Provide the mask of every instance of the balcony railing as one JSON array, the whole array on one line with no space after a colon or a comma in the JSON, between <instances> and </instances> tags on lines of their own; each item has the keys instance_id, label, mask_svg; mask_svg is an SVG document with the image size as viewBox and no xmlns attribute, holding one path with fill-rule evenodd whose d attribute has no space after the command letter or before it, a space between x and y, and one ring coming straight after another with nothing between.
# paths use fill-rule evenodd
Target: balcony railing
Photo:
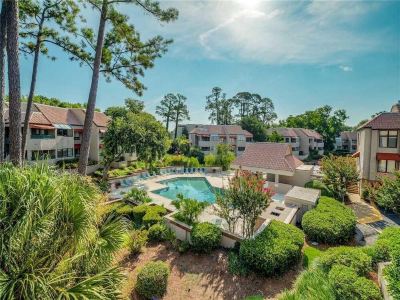
<instances>
[{"instance_id":1,"label":"balcony railing","mask_svg":"<svg viewBox=\"0 0 400 300\"><path fill-rule=\"evenodd\" d=\"M55 139L55 135L48 135L42 134L44 135L31 135L31 139Z\"/></svg>"}]
</instances>

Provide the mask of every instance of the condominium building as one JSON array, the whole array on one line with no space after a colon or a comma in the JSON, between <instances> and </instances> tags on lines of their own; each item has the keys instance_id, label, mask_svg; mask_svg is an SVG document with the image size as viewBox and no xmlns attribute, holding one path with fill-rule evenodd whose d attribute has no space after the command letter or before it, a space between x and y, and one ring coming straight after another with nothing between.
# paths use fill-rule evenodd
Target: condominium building
<instances>
[{"instance_id":1,"label":"condominium building","mask_svg":"<svg viewBox=\"0 0 400 300\"><path fill-rule=\"evenodd\" d=\"M335 139L335 150L337 150L350 153L355 153L357 149L357 132L345 131L340 133L340 136Z\"/></svg>"},{"instance_id":2,"label":"condominium building","mask_svg":"<svg viewBox=\"0 0 400 300\"><path fill-rule=\"evenodd\" d=\"M400 169L400 102L392 106L391 112L385 112L378 115L368 122L358 128L357 132L358 138L358 151L352 156L357 157L358 167L360 174L361 181L375 181L381 176L386 176Z\"/></svg>"},{"instance_id":3,"label":"condominium building","mask_svg":"<svg viewBox=\"0 0 400 300\"><path fill-rule=\"evenodd\" d=\"M288 144L292 147L292 153L300 159L304 159L308 157L310 153L310 151L315 150L321 156L324 152L324 144L322 136L317 132L313 130L309 129L299 128L290 128L279 127L275 128L269 128L267 131L268 135L270 135L275 131L284 138L284 142Z\"/></svg>"},{"instance_id":4,"label":"condominium building","mask_svg":"<svg viewBox=\"0 0 400 300\"><path fill-rule=\"evenodd\" d=\"M26 149L24 154L27 161L32 161L48 159L49 163L54 163L59 160L78 158L80 154L81 141L85 115L85 110L74 108L63 108L40 104L33 104L29 122L29 126L27 136ZM99 162L101 158L99 153L102 146L102 136L106 131L109 118L101 112L95 112L90 143L89 159L93 161ZM8 107L6 103L5 112L5 155L7 159L9 152L9 120ZM26 103L21 103L22 122L25 117Z\"/></svg>"},{"instance_id":5,"label":"condominium building","mask_svg":"<svg viewBox=\"0 0 400 300\"><path fill-rule=\"evenodd\" d=\"M237 155L239 155L244 152L247 143L252 142L253 136L252 134L238 125L199 125L193 129L189 133L189 138L191 145L199 147L205 154L214 153L217 151L217 145L222 143L230 145L233 152Z\"/></svg>"}]
</instances>

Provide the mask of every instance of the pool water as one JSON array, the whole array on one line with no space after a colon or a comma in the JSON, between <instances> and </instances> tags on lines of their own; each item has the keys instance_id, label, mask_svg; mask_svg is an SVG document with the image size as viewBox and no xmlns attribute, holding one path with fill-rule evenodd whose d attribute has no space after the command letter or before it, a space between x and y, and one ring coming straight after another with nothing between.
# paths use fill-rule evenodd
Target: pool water
<instances>
[{"instance_id":1,"label":"pool water","mask_svg":"<svg viewBox=\"0 0 400 300\"><path fill-rule=\"evenodd\" d=\"M190 198L205 202L214 203L216 199L216 193L220 193L222 190L218 188L212 187L205 177L181 177L162 181L158 182L167 186L166 188L153 191L152 192L172 200L176 200L178 194L182 194L185 198Z\"/></svg>"}]
</instances>

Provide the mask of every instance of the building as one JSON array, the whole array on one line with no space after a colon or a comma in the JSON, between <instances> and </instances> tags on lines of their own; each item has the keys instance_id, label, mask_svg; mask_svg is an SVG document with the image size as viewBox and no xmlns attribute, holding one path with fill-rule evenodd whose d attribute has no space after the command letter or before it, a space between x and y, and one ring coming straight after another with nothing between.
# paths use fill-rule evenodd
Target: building
<instances>
[{"instance_id":1,"label":"building","mask_svg":"<svg viewBox=\"0 0 400 300\"><path fill-rule=\"evenodd\" d=\"M357 158L358 167L361 181L375 181L381 176L389 175L395 171L400 169L400 111L400 103L393 105L391 112L385 112L378 115L368 122L358 128L357 133L358 143L357 152L353 156Z\"/></svg>"},{"instance_id":2,"label":"building","mask_svg":"<svg viewBox=\"0 0 400 300\"><path fill-rule=\"evenodd\" d=\"M316 151L319 155L323 155L324 151L324 144L322 136L314 130L301 128L288 128L279 127L275 128L269 128L267 131L268 135L270 135L275 131L284 138L284 142L288 144L292 147L292 153L296 156L301 159L307 158L312 150Z\"/></svg>"},{"instance_id":3,"label":"building","mask_svg":"<svg viewBox=\"0 0 400 300\"><path fill-rule=\"evenodd\" d=\"M204 126L200 124L178 124L177 135L177 137L185 136L188 137L189 133L189 132L198 127ZM175 129L171 131L170 130L170 134L171 138L174 138L175 134Z\"/></svg>"},{"instance_id":4,"label":"building","mask_svg":"<svg viewBox=\"0 0 400 300\"><path fill-rule=\"evenodd\" d=\"M74 108L63 108L40 104L33 104L30 118L26 144L25 159L29 161L48 159L49 163L54 163L59 160L72 159L79 157L85 114L85 110ZM101 112L95 112L90 143L89 160L98 162L101 160L100 153L102 146L102 136L106 131L109 118ZM7 159L9 148L9 131L8 106L6 102L5 113L5 123L6 127L5 134L5 154ZM22 123L25 117L26 103L21 103Z\"/></svg>"},{"instance_id":5,"label":"building","mask_svg":"<svg viewBox=\"0 0 400 300\"><path fill-rule=\"evenodd\" d=\"M336 138L335 143L335 150L336 150L349 153L355 153L357 149L357 132L345 131L340 133L340 136Z\"/></svg>"},{"instance_id":6,"label":"building","mask_svg":"<svg viewBox=\"0 0 400 300\"><path fill-rule=\"evenodd\" d=\"M272 187L279 188L279 186L285 187L285 185L296 186L304 186L311 178L313 166L309 165L306 165L293 154L291 145L284 143L270 143L248 143L246 149L242 155L236 158L232 164L232 168L245 170L253 172L258 172L263 174Z\"/></svg>"},{"instance_id":7,"label":"building","mask_svg":"<svg viewBox=\"0 0 400 300\"><path fill-rule=\"evenodd\" d=\"M189 138L191 145L199 147L205 154L214 153L217 151L217 144L229 144L236 155L240 155L245 151L247 143L252 142L253 135L249 132L247 130L243 130L240 125L201 125L196 127L189 132Z\"/></svg>"}]
</instances>

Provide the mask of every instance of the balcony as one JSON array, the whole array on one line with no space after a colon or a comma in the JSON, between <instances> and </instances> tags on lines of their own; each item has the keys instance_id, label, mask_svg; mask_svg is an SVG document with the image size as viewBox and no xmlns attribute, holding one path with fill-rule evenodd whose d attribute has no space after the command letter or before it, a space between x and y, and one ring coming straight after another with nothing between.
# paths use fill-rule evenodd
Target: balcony
<instances>
[{"instance_id":1,"label":"balcony","mask_svg":"<svg viewBox=\"0 0 400 300\"><path fill-rule=\"evenodd\" d=\"M31 139L55 139L55 135L48 135L44 134L40 134L38 135L31 135Z\"/></svg>"}]
</instances>

